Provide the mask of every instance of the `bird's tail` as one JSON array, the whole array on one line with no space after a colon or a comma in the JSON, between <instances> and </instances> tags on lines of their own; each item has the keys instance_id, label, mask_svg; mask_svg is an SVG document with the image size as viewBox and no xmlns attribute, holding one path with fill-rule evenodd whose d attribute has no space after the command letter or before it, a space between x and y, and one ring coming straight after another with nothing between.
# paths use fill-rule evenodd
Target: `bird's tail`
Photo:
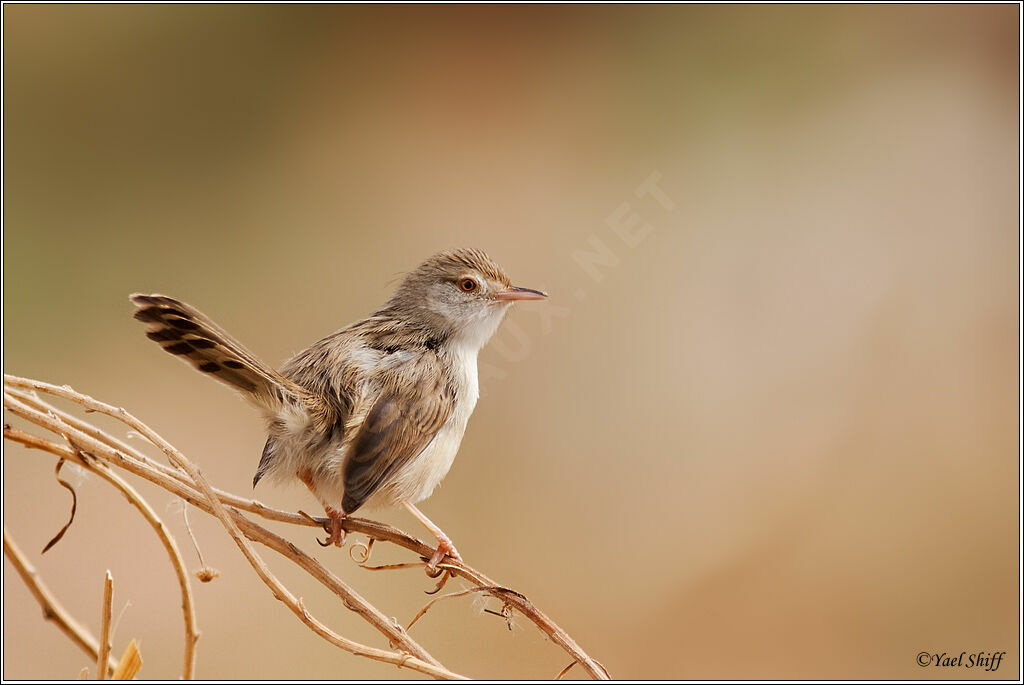
<instances>
[{"instance_id":1,"label":"bird's tail","mask_svg":"<svg viewBox=\"0 0 1024 685\"><path fill-rule=\"evenodd\" d=\"M134 294L129 297L137 308L133 317L149 325L146 336L156 342L167 352L185 361L201 372L207 374L240 392L244 397L262 409L277 413L285 403L301 404L307 394L301 387L285 378L252 354L239 342L194 307L166 296Z\"/></svg>"}]
</instances>

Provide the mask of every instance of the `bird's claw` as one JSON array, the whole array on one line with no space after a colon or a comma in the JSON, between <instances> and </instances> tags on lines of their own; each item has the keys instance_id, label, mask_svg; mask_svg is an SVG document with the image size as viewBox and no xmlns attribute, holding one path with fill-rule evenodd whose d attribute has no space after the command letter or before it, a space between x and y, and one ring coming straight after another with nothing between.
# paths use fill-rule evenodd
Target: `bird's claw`
<instances>
[{"instance_id":1,"label":"bird's claw","mask_svg":"<svg viewBox=\"0 0 1024 685\"><path fill-rule=\"evenodd\" d=\"M327 540L321 542L318 540L323 547L334 545L332 546L341 547L344 545L347 535L342 526L343 517L335 515L329 511L329 521L325 526L325 530L328 534Z\"/></svg>"},{"instance_id":2,"label":"bird's claw","mask_svg":"<svg viewBox=\"0 0 1024 685\"><path fill-rule=\"evenodd\" d=\"M327 507L326 512L329 519L323 525L323 529L327 534L327 538L323 540L316 538L316 542L322 547L334 546L341 547L343 546L347 536L347 532L341 527L345 516ZM310 521L319 522L308 514L300 510L299 513Z\"/></svg>"},{"instance_id":3,"label":"bird's claw","mask_svg":"<svg viewBox=\"0 0 1024 685\"><path fill-rule=\"evenodd\" d=\"M447 556L456 561L461 561L461 557L450 539L439 539L437 548L428 562L426 566L428 574L432 577L437 577L437 565Z\"/></svg>"}]
</instances>

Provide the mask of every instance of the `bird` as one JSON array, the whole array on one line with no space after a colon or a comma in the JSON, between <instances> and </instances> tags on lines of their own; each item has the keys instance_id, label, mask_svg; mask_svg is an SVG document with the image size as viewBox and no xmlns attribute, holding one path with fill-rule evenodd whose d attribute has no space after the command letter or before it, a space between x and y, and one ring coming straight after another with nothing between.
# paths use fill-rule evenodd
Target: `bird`
<instances>
[{"instance_id":1,"label":"bird","mask_svg":"<svg viewBox=\"0 0 1024 685\"><path fill-rule=\"evenodd\" d=\"M444 558L462 559L450 538L415 505L431 494L450 469L479 396L477 356L499 326L511 306L518 301L547 299L545 291L515 286L501 267L480 249L462 248L435 253L404 276L388 301L369 317L356 321L310 345L275 370L195 307L162 294L133 294L134 318L147 325L146 335L166 351L238 392L262 413L269 433L253 481L253 488L264 478L280 482L298 478L320 502L327 516L325 546L345 543L344 519L359 510L403 505L437 539L438 547L426 565L432 573Z\"/></svg>"}]
</instances>

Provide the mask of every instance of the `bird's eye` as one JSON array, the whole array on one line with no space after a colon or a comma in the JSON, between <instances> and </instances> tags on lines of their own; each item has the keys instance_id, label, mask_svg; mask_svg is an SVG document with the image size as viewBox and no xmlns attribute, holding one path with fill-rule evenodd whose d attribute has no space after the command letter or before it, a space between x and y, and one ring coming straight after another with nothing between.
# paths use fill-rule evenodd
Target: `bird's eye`
<instances>
[{"instance_id":1,"label":"bird's eye","mask_svg":"<svg viewBox=\"0 0 1024 685\"><path fill-rule=\"evenodd\" d=\"M471 278L462 278L458 283L461 290L468 293L473 292L479 287L477 281Z\"/></svg>"}]
</instances>

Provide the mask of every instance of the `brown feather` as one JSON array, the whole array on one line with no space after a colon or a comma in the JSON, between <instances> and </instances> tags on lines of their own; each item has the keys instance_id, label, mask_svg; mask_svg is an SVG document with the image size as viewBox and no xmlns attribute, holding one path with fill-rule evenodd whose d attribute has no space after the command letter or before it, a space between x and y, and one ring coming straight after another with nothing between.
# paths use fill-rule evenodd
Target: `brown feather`
<instances>
[{"instance_id":1,"label":"brown feather","mask_svg":"<svg viewBox=\"0 0 1024 685\"><path fill-rule=\"evenodd\" d=\"M396 368L360 426L348 451L344 464L345 495L342 504L343 511L349 513L354 511L413 459L423 451L452 414L455 398L448 371L436 354L420 354L407 363Z\"/></svg>"},{"instance_id":2,"label":"brown feather","mask_svg":"<svg viewBox=\"0 0 1024 685\"><path fill-rule=\"evenodd\" d=\"M322 404L302 388L282 376L252 354L243 345L194 307L178 300L158 294L149 295L135 294L129 298L138 307L133 317L149 325L146 336L156 342L167 352L185 361L201 372L234 388L263 409L277 411L286 402L308 405L313 410L323 414Z\"/></svg>"}]
</instances>

